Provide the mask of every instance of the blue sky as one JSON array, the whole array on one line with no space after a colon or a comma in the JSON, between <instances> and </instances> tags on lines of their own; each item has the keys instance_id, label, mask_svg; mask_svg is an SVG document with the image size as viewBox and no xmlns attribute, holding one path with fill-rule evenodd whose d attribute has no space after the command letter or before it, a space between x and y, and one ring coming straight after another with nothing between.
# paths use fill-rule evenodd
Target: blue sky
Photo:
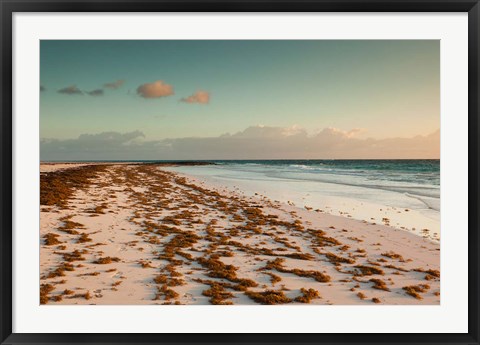
<instances>
[{"instance_id":1,"label":"blue sky","mask_svg":"<svg viewBox=\"0 0 480 345\"><path fill-rule=\"evenodd\" d=\"M143 140L161 140L194 137L218 137L226 133L235 134L254 126L305 129L309 136L328 128L334 128L347 133L355 128L356 138L377 140L400 137L427 136L440 128L439 99L440 80L439 69L439 41L158 41L43 41L41 43L41 85L40 124L41 138L64 140L77 138L83 134L99 134L104 132L125 133L141 131ZM138 91L142 85L157 82L172 88L168 95L156 98L145 98ZM199 91L205 92L207 102L181 102ZM105 88L104 84L124 80L123 85L116 89ZM57 92L72 86L83 93ZM102 89L103 95L91 96L86 92Z\"/></svg>"}]
</instances>

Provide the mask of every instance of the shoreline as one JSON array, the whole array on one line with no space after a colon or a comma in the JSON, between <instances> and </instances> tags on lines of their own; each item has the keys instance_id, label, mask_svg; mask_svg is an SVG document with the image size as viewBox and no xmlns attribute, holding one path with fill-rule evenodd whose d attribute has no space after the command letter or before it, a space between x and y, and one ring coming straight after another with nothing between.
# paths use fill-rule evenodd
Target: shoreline
<instances>
[{"instance_id":1,"label":"shoreline","mask_svg":"<svg viewBox=\"0 0 480 345\"><path fill-rule=\"evenodd\" d=\"M209 187L220 189L225 188L233 192L240 192L248 196L258 196L282 202L284 204L313 211L354 219L372 224L381 224L403 230L428 239L436 243L440 243L440 223L439 212L430 208L421 210L407 207L392 206L352 197L336 196L335 193L338 188L351 188L352 195L372 193L368 188L347 186L315 181L316 182L277 179L267 180L260 176L252 175L250 179L238 179L226 174L217 167L213 167L207 172L203 172L203 169L193 169L180 166L176 167L169 167L165 170L178 173L185 177ZM298 187L299 183L303 183L304 187ZM219 172L211 172L217 168ZM423 205L425 201L418 201ZM412 196L404 195L408 198ZM383 191L374 191L380 193Z\"/></svg>"},{"instance_id":2,"label":"shoreline","mask_svg":"<svg viewBox=\"0 0 480 345\"><path fill-rule=\"evenodd\" d=\"M167 171L165 165L108 163L97 165L78 163L77 187L67 191L64 199L45 199L41 209L41 296L46 304L301 304L439 304L439 245L409 232L378 224L372 224L345 217L318 212L284 204L257 194L250 196ZM50 172L68 171L70 166L43 164L43 175L62 179L64 175L53 176Z\"/></svg>"}]
</instances>

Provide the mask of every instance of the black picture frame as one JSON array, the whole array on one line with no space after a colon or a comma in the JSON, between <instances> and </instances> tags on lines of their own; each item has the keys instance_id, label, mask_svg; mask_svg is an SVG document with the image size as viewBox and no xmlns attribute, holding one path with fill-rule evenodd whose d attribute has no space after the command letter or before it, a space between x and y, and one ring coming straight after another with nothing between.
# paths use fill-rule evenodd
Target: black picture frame
<instances>
[{"instance_id":1,"label":"black picture frame","mask_svg":"<svg viewBox=\"0 0 480 345\"><path fill-rule=\"evenodd\" d=\"M370 344L375 343L390 344L480 344L479 335L479 257L479 183L479 108L479 24L480 5L478 0L392 0L235 0L231 1L221 0L85 0L33 0L27 1L0 0L1 43L0 98L1 109L0 126L1 145L0 156L0 251L1 255L0 276L0 339L2 344L165 344L231 343L240 344L271 344L275 343L290 344L304 343L341 344ZM468 147L469 151L468 250L469 265L468 270L468 333L462 334L376 334L240 334L168 334L163 333L141 334L83 334L61 333L50 334L12 333L12 197L12 157L12 15L16 12L468 12Z\"/></svg>"}]
</instances>

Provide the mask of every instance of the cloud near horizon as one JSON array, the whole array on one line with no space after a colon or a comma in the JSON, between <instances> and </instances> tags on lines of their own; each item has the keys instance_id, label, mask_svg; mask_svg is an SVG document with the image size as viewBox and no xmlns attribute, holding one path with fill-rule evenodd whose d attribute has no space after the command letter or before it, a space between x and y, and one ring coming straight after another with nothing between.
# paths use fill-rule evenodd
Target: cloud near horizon
<instances>
[{"instance_id":1,"label":"cloud near horizon","mask_svg":"<svg viewBox=\"0 0 480 345\"><path fill-rule=\"evenodd\" d=\"M140 85L137 89L137 94L144 98L159 98L169 96L174 94L173 86L168 84L161 80L156 81L151 83L147 83Z\"/></svg>"},{"instance_id":2,"label":"cloud near horizon","mask_svg":"<svg viewBox=\"0 0 480 345\"><path fill-rule=\"evenodd\" d=\"M210 100L210 93L206 91L200 90L194 93L194 94L180 100L182 101L180 102L189 103L208 104Z\"/></svg>"},{"instance_id":3,"label":"cloud near horizon","mask_svg":"<svg viewBox=\"0 0 480 345\"><path fill-rule=\"evenodd\" d=\"M57 92L62 94L73 95L83 95L83 92L74 85L72 85L67 87L66 87L59 90Z\"/></svg>"},{"instance_id":4,"label":"cloud near horizon","mask_svg":"<svg viewBox=\"0 0 480 345\"><path fill-rule=\"evenodd\" d=\"M105 88L110 89L117 89L124 85L125 80L117 80L117 81L105 83L104 86Z\"/></svg>"},{"instance_id":5,"label":"cloud near horizon","mask_svg":"<svg viewBox=\"0 0 480 345\"><path fill-rule=\"evenodd\" d=\"M360 139L353 136L351 131L344 131L333 128L326 128L314 135L309 135L305 129L298 127L281 127L253 126L233 134L226 134L217 137L199 138L183 138L156 140L146 140L141 130L126 133L106 132L95 134L82 134L76 139L60 140L56 139L40 139L41 159L45 161L52 160L183 160L244 159L438 159L440 155L440 131L438 130L428 135L408 138L373 139Z\"/></svg>"}]
</instances>

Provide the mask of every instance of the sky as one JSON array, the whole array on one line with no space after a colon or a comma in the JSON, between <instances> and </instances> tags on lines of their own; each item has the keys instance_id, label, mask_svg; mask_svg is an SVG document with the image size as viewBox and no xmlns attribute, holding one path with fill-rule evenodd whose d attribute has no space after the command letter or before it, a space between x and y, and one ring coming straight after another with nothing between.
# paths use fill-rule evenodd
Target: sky
<instances>
[{"instance_id":1,"label":"sky","mask_svg":"<svg viewBox=\"0 0 480 345\"><path fill-rule=\"evenodd\" d=\"M358 41L340 40L200 41L178 40L166 41L42 40L40 47L40 131L42 160L91 159L174 159L389 158L439 158L440 100L440 69L439 40L396 40Z\"/></svg>"}]
</instances>

